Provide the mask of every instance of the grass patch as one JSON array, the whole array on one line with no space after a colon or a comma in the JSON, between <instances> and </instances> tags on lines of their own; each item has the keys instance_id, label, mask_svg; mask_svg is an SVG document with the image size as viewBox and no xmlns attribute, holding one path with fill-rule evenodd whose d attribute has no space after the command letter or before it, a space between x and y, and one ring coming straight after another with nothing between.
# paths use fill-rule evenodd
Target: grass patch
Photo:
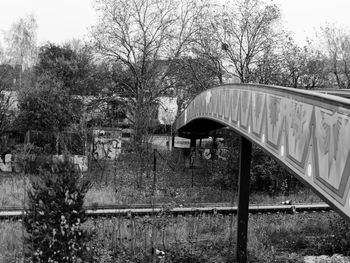
<instances>
[{"instance_id":1,"label":"grass patch","mask_svg":"<svg viewBox=\"0 0 350 263\"><path fill-rule=\"evenodd\" d=\"M18 174L6 174L2 173L4 174L0 174L0 208L13 207L22 207L24 202L27 197L27 189L30 185L29 178L23 176Z\"/></svg>"},{"instance_id":2,"label":"grass patch","mask_svg":"<svg viewBox=\"0 0 350 263\"><path fill-rule=\"evenodd\" d=\"M257 260L263 258L268 262L290 262L288 261L278 261L281 255L296 255L301 256L340 253L345 253L339 248L333 249L337 243L334 237L336 231L340 234L336 236L344 236L348 232L342 232L340 235L341 228L332 226L341 222L346 225L346 223L340 216L333 212L327 213L311 213L288 215L284 214L262 215L251 215L249 223L249 248L252 258ZM294 263L299 261L290 261Z\"/></svg>"},{"instance_id":3,"label":"grass patch","mask_svg":"<svg viewBox=\"0 0 350 263\"><path fill-rule=\"evenodd\" d=\"M22 262L23 254L23 238L22 240L23 234L22 223L18 221L5 220L7 221L0 221L0 262L7 263Z\"/></svg>"},{"instance_id":4,"label":"grass patch","mask_svg":"<svg viewBox=\"0 0 350 263\"><path fill-rule=\"evenodd\" d=\"M221 187L217 185L208 185L208 177L197 174L194 177L194 184L192 188L192 175L186 172L175 172L165 169L149 175L143 174L143 187L136 187L136 175L128 170L124 163L119 166L116 170L93 171L85 174L92 182L92 188L86 193L85 202L85 206L96 205L106 205L149 204L153 202L162 203L183 204L190 203L226 203L237 204L237 193L229 189ZM25 189L30 187L29 178L24 178L19 174L3 174L0 178L0 208L13 207L21 207L27 198ZM272 196L265 193L255 192L251 193L250 198L250 204L279 204L287 199L291 200L295 203L317 203L322 201L310 190L302 188L299 192L291 194L287 196L283 194ZM154 196L152 196L154 175L156 176L157 182Z\"/></svg>"},{"instance_id":5,"label":"grass patch","mask_svg":"<svg viewBox=\"0 0 350 263\"><path fill-rule=\"evenodd\" d=\"M89 255L91 262L102 262L106 263L117 262L150 262L152 246L166 252L166 262L172 263L189 262L232 262L234 257L236 233L236 217L219 215L178 216L176 217L167 215L166 212L155 217L107 218L90 219L84 223L84 228L93 233L93 239L88 243L89 249ZM248 234L248 254L249 262L302 262L305 255L318 255L328 253L339 253L345 249L349 249L349 241L345 244L337 243L342 236L347 240L349 231L343 232L345 224L337 214L332 213L286 214L274 214L250 215ZM0 253L2 262L19 262L22 257L22 230L20 222L4 221L0 223L1 248Z\"/></svg>"}]
</instances>

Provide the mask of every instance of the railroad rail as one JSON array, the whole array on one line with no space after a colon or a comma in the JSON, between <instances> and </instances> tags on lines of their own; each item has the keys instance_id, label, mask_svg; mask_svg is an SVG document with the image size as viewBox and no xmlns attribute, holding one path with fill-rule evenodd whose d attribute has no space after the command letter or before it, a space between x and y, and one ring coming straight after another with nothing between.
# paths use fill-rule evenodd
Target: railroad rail
<instances>
[{"instance_id":1,"label":"railroad rail","mask_svg":"<svg viewBox=\"0 0 350 263\"><path fill-rule=\"evenodd\" d=\"M123 217L146 216L165 214L170 215L181 215L185 216L188 215L211 214L237 214L238 208L235 206L226 206L223 204L206 204L204 207L202 203L195 206L185 207L176 207L168 208L163 205L157 204L152 207L149 205L119 206L121 205L97 207L99 206L93 206L85 207L86 214L90 217ZM324 212L332 210L330 206L323 204L306 204L284 205L255 205L249 206L249 213L255 214L262 213L260 214L269 213L291 213L289 214L305 212ZM5 210L3 207L0 211L0 220L10 219L17 220L21 219L25 216L26 211L22 209L9 208Z\"/></svg>"}]
</instances>

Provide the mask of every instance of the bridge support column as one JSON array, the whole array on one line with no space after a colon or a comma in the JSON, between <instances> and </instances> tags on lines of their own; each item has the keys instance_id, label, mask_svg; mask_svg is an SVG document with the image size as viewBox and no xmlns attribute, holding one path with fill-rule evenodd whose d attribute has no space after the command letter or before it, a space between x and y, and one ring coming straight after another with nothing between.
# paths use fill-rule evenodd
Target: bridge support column
<instances>
[{"instance_id":1,"label":"bridge support column","mask_svg":"<svg viewBox=\"0 0 350 263\"><path fill-rule=\"evenodd\" d=\"M173 150L175 145L175 133L173 133L171 137L172 137L171 140L171 150Z\"/></svg>"},{"instance_id":2,"label":"bridge support column","mask_svg":"<svg viewBox=\"0 0 350 263\"><path fill-rule=\"evenodd\" d=\"M250 172L251 154L252 143L241 135L240 156L239 178L238 185L238 202L237 225L237 239L236 256L237 262L242 263L247 263L247 239L248 221L249 199Z\"/></svg>"},{"instance_id":3,"label":"bridge support column","mask_svg":"<svg viewBox=\"0 0 350 263\"><path fill-rule=\"evenodd\" d=\"M195 148L196 146L196 139L195 138L191 138L190 141L190 148Z\"/></svg>"}]
</instances>

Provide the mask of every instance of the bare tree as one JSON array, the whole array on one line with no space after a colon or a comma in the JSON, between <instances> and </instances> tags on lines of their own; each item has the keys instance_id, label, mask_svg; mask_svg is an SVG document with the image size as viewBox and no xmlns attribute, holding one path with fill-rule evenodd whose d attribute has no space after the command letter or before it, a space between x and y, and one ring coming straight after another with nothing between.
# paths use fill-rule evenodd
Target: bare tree
<instances>
[{"instance_id":1,"label":"bare tree","mask_svg":"<svg viewBox=\"0 0 350 263\"><path fill-rule=\"evenodd\" d=\"M98 52L104 60L109 61L113 64L118 64L120 69L120 77L117 83L118 85L112 93L121 95L113 97L128 108L134 134L133 139L135 148L141 162L144 158L150 136L151 129L157 109L155 107L159 98L173 93L176 81L171 74L174 62L183 56L191 52L191 46L196 33L200 28L198 22L205 5L201 2L193 0L189 1L183 0L96 0L96 9L99 15L99 21L92 33Z\"/></svg>"},{"instance_id":2,"label":"bare tree","mask_svg":"<svg viewBox=\"0 0 350 263\"><path fill-rule=\"evenodd\" d=\"M304 73L301 77L300 82L301 80L301 87L305 89L316 89L329 88L330 84L330 72L329 68L327 64L327 57L319 50L314 47L311 42L302 49L306 57Z\"/></svg>"},{"instance_id":3,"label":"bare tree","mask_svg":"<svg viewBox=\"0 0 350 263\"><path fill-rule=\"evenodd\" d=\"M326 57L309 41L307 45L301 47L294 42L293 38L288 35L286 35L277 48L265 50L266 54L262 57L257 67L253 68L251 78L254 82L265 84L270 84L288 87L308 89L317 89L327 87L329 83L329 75Z\"/></svg>"},{"instance_id":4,"label":"bare tree","mask_svg":"<svg viewBox=\"0 0 350 263\"><path fill-rule=\"evenodd\" d=\"M21 18L11 26L10 30L6 33L5 38L6 46L6 52L7 58L11 65L21 65L22 71L30 67L35 63L37 52L37 47L36 45L37 41L36 36L37 24L34 15L29 15L24 18Z\"/></svg>"},{"instance_id":5,"label":"bare tree","mask_svg":"<svg viewBox=\"0 0 350 263\"><path fill-rule=\"evenodd\" d=\"M252 68L256 67L260 62L267 49L276 44L278 32L274 27L281 16L279 10L276 5L265 5L261 0L236 0L219 9L215 12L211 23L213 30L214 36L220 41L221 47L227 61L233 65L234 69L234 74L242 82L250 82Z\"/></svg>"},{"instance_id":6,"label":"bare tree","mask_svg":"<svg viewBox=\"0 0 350 263\"><path fill-rule=\"evenodd\" d=\"M3 47L0 41L0 64L3 64L5 61L5 52Z\"/></svg>"},{"instance_id":7,"label":"bare tree","mask_svg":"<svg viewBox=\"0 0 350 263\"><path fill-rule=\"evenodd\" d=\"M213 10L215 10L215 5L212 5L207 8L203 14L200 19L201 30L197 31L194 44L192 48L193 54L195 57L200 59L204 63L203 66L209 71L211 75L216 76L216 80L219 84L223 84L224 82L225 67L223 64L224 59L224 55L221 49L222 44L220 38L216 37L215 28L212 27Z\"/></svg>"},{"instance_id":8,"label":"bare tree","mask_svg":"<svg viewBox=\"0 0 350 263\"><path fill-rule=\"evenodd\" d=\"M290 38L284 42L284 45L282 49L282 63L284 71L282 74L284 73L285 77L281 79L282 81L281 85L295 88L299 88L301 77L304 72L305 67L306 63L306 54L302 48L295 44L293 40Z\"/></svg>"},{"instance_id":9,"label":"bare tree","mask_svg":"<svg viewBox=\"0 0 350 263\"><path fill-rule=\"evenodd\" d=\"M202 5L197 4L197 1L147 0L98 0L96 8L99 14L99 24L94 28L93 35L99 53L106 59L117 61L131 75L131 80L123 85L123 93L127 95L126 103L132 112L136 143L141 144L149 127L148 123L151 117L151 109L158 98L168 93L173 87L174 83L169 74L173 60L190 52L190 46L199 27L197 21L203 9Z\"/></svg>"},{"instance_id":10,"label":"bare tree","mask_svg":"<svg viewBox=\"0 0 350 263\"><path fill-rule=\"evenodd\" d=\"M264 51L259 61L256 65L251 71L250 77L250 81L262 84L282 85L280 81L282 70L282 60L281 51L271 48L264 50Z\"/></svg>"},{"instance_id":11,"label":"bare tree","mask_svg":"<svg viewBox=\"0 0 350 263\"><path fill-rule=\"evenodd\" d=\"M293 38L287 37L285 41L282 42L281 53L280 72L277 85L279 85L296 88L313 89L327 87L329 77L326 57L309 41L307 45L301 47L294 43Z\"/></svg>"},{"instance_id":12,"label":"bare tree","mask_svg":"<svg viewBox=\"0 0 350 263\"><path fill-rule=\"evenodd\" d=\"M337 84L339 88L350 88L350 33L344 29L338 28L334 26L329 25L320 29L324 38L326 47L331 65L331 68L335 78Z\"/></svg>"}]
</instances>

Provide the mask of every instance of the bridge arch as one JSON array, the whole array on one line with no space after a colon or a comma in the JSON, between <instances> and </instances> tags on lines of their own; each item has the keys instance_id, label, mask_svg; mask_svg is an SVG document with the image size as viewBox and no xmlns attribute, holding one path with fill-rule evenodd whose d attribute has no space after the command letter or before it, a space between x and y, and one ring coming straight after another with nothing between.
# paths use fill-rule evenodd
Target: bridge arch
<instances>
[{"instance_id":1,"label":"bridge arch","mask_svg":"<svg viewBox=\"0 0 350 263\"><path fill-rule=\"evenodd\" d=\"M257 144L273 156L281 163L287 167L302 181L310 186L328 203L348 219L350 219L350 106L350 100L342 97L310 91L272 86L249 84L230 84L216 87L205 91L196 96L179 116L174 124L173 129L179 136L189 138L205 138L209 131L222 127L230 127L245 138Z\"/></svg>"}]
</instances>

